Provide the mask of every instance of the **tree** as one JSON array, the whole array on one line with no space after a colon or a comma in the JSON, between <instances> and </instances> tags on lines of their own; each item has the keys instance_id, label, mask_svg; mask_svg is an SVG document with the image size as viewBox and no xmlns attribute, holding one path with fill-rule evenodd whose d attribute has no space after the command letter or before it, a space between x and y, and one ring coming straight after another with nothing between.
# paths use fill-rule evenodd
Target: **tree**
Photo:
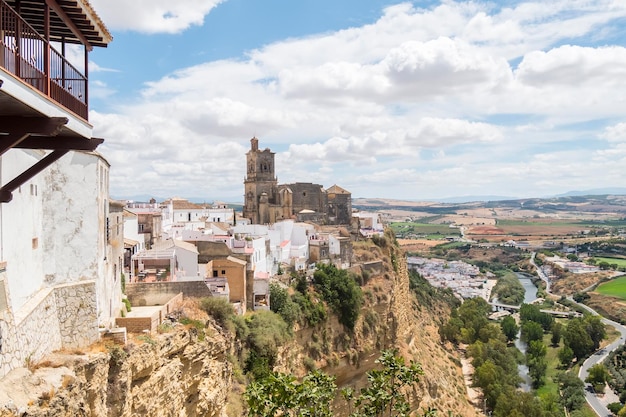
<instances>
[{"instance_id":1,"label":"tree","mask_svg":"<svg viewBox=\"0 0 626 417\"><path fill-rule=\"evenodd\" d=\"M594 343L589 334L586 326L582 318L574 318L569 320L564 333L564 344L570 347L576 359L582 359L592 352L593 350Z\"/></svg>"},{"instance_id":2,"label":"tree","mask_svg":"<svg viewBox=\"0 0 626 417\"><path fill-rule=\"evenodd\" d=\"M514 318L511 316L505 316L500 324L502 331L506 338L509 343L513 341L517 338L517 334L519 330L519 328L516 323Z\"/></svg>"},{"instance_id":3,"label":"tree","mask_svg":"<svg viewBox=\"0 0 626 417\"><path fill-rule=\"evenodd\" d=\"M351 416L358 417L371 417L387 415L392 416L408 416L410 411L410 404L405 396L399 395L401 387L410 386L419 381L419 377L424 374L420 364L412 362L407 367L403 357L397 355L397 350L385 350L377 361L382 365L382 369L369 371L367 377L369 385L361 389L359 396L354 399L355 412Z\"/></svg>"},{"instance_id":4,"label":"tree","mask_svg":"<svg viewBox=\"0 0 626 417\"><path fill-rule=\"evenodd\" d=\"M543 340L543 329L540 324L532 321L528 321L523 323L522 324L521 329L521 333L520 337L523 342L529 343L535 340Z\"/></svg>"},{"instance_id":5,"label":"tree","mask_svg":"<svg viewBox=\"0 0 626 417\"><path fill-rule=\"evenodd\" d=\"M566 345L565 344L558 352L558 357L560 362L563 366L568 367L570 366L572 361L574 358L574 353L570 347Z\"/></svg>"},{"instance_id":6,"label":"tree","mask_svg":"<svg viewBox=\"0 0 626 417\"><path fill-rule=\"evenodd\" d=\"M305 375L301 382L297 384L295 376L278 373L272 373L265 379L251 383L247 388L244 397L248 405L248 416L310 416L329 417L333 415L331 405L336 390L335 377L327 375L317 370L315 370Z\"/></svg>"},{"instance_id":7,"label":"tree","mask_svg":"<svg viewBox=\"0 0 626 417\"><path fill-rule=\"evenodd\" d=\"M565 372L560 374L555 378L559 385L559 389L561 394L561 400L564 407L569 411L577 410L585 403L584 384L573 372Z\"/></svg>"},{"instance_id":8,"label":"tree","mask_svg":"<svg viewBox=\"0 0 626 417\"><path fill-rule=\"evenodd\" d=\"M545 344L539 340L534 340L529 343L526 354L526 360L529 371L529 375L532 381L533 388L538 388L544 384L545 380L545 373L547 368L547 364L545 358L547 350Z\"/></svg>"},{"instance_id":9,"label":"tree","mask_svg":"<svg viewBox=\"0 0 626 417\"><path fill-rule=\"evenodd\" d=\"M520 320L523 322L532 321L540 324L545 331L549 331L554 321L554 319L550 314L544 313L540 311L539 307L533 304L522 304L520 308Z\"/></svg>"},{"instance_id":10,"label":"tree","mask_svg":"<svg viewBox=\"0 0 626 417\"><path fill-rule=\"evenodd\" d=\"M265 379L256 381L249 385L244 393L244 397L248 405L248 417L261 416L266 417L281 416L328 417L333 415L332 403L336 393L335 378L318 371L311 371L299 382L291 375L273 372ZM402 357L398 356L397 350L385 350L377 361L381 365L381 369L369 371L367 377L369 385L361 389L358 395L351 389L342 389L342 394L351 411L350 417L408 417L410 412L410 405L406 396L402 394L402 388L413 385L423 373L420 365L412 361L407 365ZM426 417L435 417L435 409L428 409L422 415Z\"/></svg>"},{"instance_id":11,"label":"tree","mask_svg":"<svg viewBox=\"0 0 626 417\"><path fill-rule=\"evenodd\" d=\"M475 297L464 301L462 305L458 309L459 318L464 322L463 329L461 333L461 339L467 344L475 342L478 338L480 330L488 324L487 316L491 310L491 306L483 299L479 297Z\"/></svg>"},{"instance_id":12,"label":"tree","mask_svg":"<svg viewBox=\"0 0 626 417\"><path fill-rule=\"evenodd\" d=\"M270 283L270 301L271 299L270 309L281 316L286 323L291 327L300 317L300 308L291 298L287 290L283 288L277 283Z\"/></svg>"},{"instance_id":13,"label":"tree","mask_svg":"<svg viewBox=\"0 0 626 417\"><path fill-rule=\"evenodd\" d=\"M551 334L551 343L553 347L557 347L559 345L562 335L563 327L561 323L555 323L552 327Z\"/></svg>"},{"instance_id":14,"label":"tree","mask_svg":"<svg viewBox=\"0 0 626 417\"><path fill-rule=\"evenodd\" d=\"M588 376L584 381L591 384L597 392L604 392L604 387L610 376L606 368L603 364L594 364L589 370Z\"/></svg>"},{"instance_id":15,"label":"tree","mask_svg":"<svg viewBox=\"0 0 626 417\"><path fill-rule=\"evenodd\" d=\"M592 350L596 350L600 347L600 343L606 336L606 331L604 323L602 323L601 318L598 316L587 315L585 318L586 329L593 343Z\"/></svg>"},{"instance_id":16,"label":"tree","mask_svg":"<svg viewBox=\"0 0 626 417\"><path fill-rule=\"evenodd\" d=\"M340 323L350 330L354 329L363 301L363 297L361 289L355 280L353 276L349 275L347 271L338 269L333 265L320 265L314 274L313 281L315 288L321 296L337 315Z\"/></svg>"},{"instance_id":17,"label":"tree","mask_svg":"<svg viewBox=\"0 0 626 417\"><path fill-rule=\"evenodd\" d=\"M511 396L503 394L498 398L496 406L493 412L493 417L510 417L514 416L527 417L544 417L543 406L537 397L530 393L524 392L516 392L515 395L511 395Z\"/></svg>"}]
</instances>

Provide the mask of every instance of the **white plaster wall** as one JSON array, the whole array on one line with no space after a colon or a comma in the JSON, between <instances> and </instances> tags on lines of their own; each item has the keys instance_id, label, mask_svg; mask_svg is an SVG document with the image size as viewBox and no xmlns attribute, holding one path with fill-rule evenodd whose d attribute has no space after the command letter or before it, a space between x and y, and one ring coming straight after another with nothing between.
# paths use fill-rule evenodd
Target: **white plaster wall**
<instances>
[{"instance_id":1,"label":"white plaster wall","mask_svg":"<svg viewBox=\"0 0 626 417\"><path fill-rule=\"evenodd\" d=\"M107 245L106 258L104 264L104 275L96 282L97 286L97 305L98 323L103 326L110 327L114 325L114 319L119 316L122 305L121 278L121 274L123 271L124 238L123 231L124 221L122 211L109 212L109 223L110 227L109 240Z\"/></svg>"},{"instance_id":2,"label":"white plaster wall","mask_svg":"<svg viewBox=\"0 0 626 417\"><path fill-rule=\"evenodd\" d=\"M291 235L291 240L293 244L299 246L304 244L308 244L309 236L314 234L315 230L313 226L303 223L298 223L294 225Z\"/></svg>"},{"instance_id":3,"label":"white plaster wall","mask_svg":"<svg viewBox=\"0 0 626 417\"><path fill-rule=\"evenodd\" d=\"M264 225L246 224L238 224L233 228L234 233L246 235L250 235L263 236L267 235L268 226Z\"/></svg>"},{"instance_id":4,"label":"white plaster wall","mask_svg":"<svg viewBox=\"0 0 626 417\"><path fill-rule=\"evenodd\" d=\"M134 215L133 216L126 215L124 218L124 238L131 239L139 242L137 246L137 250L141 250L145 249L145 241L144 234L138 232L138 216Z\"/></svg>"},{"instance_id":5,"label":"white plaster wall","mask_svg":"<svg viewBox=\"0 0 626 417\"><path fill-rule=\"evenodd\" d=\"M270 272L267 261L268 256L266 244L266 237L264 236L253 240L253 246L255 254L257 254L257 258L255 271Z\"/></svg>"},{"instance_id":6,"label":"white plaster wall","mask_svg":"<svg viewBox=\"0 0 626 417\"><path fill-rule=\"evenodd\" d=\"M184 210L174 210L173 215L173 221L176 223L180 222L183 223L191 221L191 222L195 222L200 220L203 216L203 210L186 209Z\"/></svg>"},{"instance_id":7,"label":"white plaster wall","mask_svg":"<svg viewBox=\"0 0 626 417\"><path fill-rule=\"evenodd\" d=\"M180 247L176 247L175 252L176 259L178 264L178 268L184 270L184 280L193 280L197 279L199 280L204 278L198 275L198 253L190 251Z\"/></svg>"},{"instance_id":8,"label":"white plaster wall","mask_svg":"<svg viewBox=\"0 0 626 417\"><path fill-rule=\"evenodd\" d=\"M329 240L328 238L329 244L329 253L332 255L340 255L341 251L340 250L340 242L335 236L331 235L329 235Z\"/></svg>"},{"instance_id":9,"label":"white plaster wall","mask_svg":"<svg viewBox=\"0 0 626 417\"><path fill-rule=\"evenodd\" d=\"M45 238L43 244L45 285L51 286L88 280L93 280L95 284L97 315L100 324L108 325L119 312L119 306L121 302L121 262L123 250L123 241L115 248L108 246L106 239L106 219L109 213L109 165L98 153L70 152L45 171L44 179L46 183L44 195L43 219L45 226ZM110 230L109 236L115 235L114 230ZM119 237L123 239L123 231ZM110 227L114 226L110 220Z\"/></svg>"},{"instance_id":10,"label":"white plaster wall","mask_svg":"<svg viewBox=\"0 0 626 417\"><path fill-rule=\"evenodd\" d=\"M108 191L106 166L97 155L75 152L70 152L47 170L45 175L46 185L44 196L46 203L43 212L46 234L44 245L45 262L44 271L48 285L55 285L82 280L96 280L103 275L103 263L105 255L105 220L108 209L107 195Z\"/></svg>"},{"instance_id":11,"label":"white plaster wall","mask_svg":"<svg viewBox=\"0 0 626 417\"><path fill-rule=\"evenodd\" d=\"M292 220L283 220L285 221L278 222L274 224L274 228L281 233L281 241L288 240L292 239L291 238L292 233L294 225L294 221Z\"/></svg>"},{"instance_id":12,"label":"white plaster wall","mask_svg":"<svg viewBox=\"0 0 626 417\"><path fill-rule=\"evenodd\" d=\"M222 222L227 223L231 225L233 224L233 209L227 209L223 208L215 209L213 208L208 210L208 221L215 222Z\"/></svg>"},{"instance_id":13,"label":"white plaster wall","mask_svg":"<svg viewBox=\"0 0 626 417\"><path fill-rule=\"evenodd\" d=\"M46 186L41 173L13 192L12 202L0 204L0 261L7 261L7 283L11 297L9 301L13 311L17 311L38 290L44 285L43 263L44 257L43 243L44 239L44 230L42 216L43 195ZM7 151L0 159L0 183L6 184L43 157L44 153L40 151L28 151L16 149Z\"/></svg>"}]
</instances>

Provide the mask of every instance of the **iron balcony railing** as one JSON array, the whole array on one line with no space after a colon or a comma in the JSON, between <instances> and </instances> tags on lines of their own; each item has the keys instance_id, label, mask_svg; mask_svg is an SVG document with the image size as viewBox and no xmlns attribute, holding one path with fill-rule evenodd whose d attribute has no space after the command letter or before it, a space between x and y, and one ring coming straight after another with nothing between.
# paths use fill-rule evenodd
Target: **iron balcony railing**
<instances>
[{"instance_id":1,"label":"iron balcony railing","mask_svg":"<svg viewBox=\"0 0 626 417\"><path fill-rule=\"evenodd\" d=\"M64 56L55 50L50 43L17 14L15 10L2 0L0 0L0 66L5 69L67 109L86 120L88 119L88 78L66 60Z\"/></svg>"}]
</instances>

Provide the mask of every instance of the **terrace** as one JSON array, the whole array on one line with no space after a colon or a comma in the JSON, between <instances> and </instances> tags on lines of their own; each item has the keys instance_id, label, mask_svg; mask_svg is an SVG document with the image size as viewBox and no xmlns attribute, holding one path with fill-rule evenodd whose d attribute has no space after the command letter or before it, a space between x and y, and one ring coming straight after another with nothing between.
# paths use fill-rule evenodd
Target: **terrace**
<instances>
[{"instance_id":1,"label":"terrace","mask_svg":"<svg viewBox=\"0 0 626 417\"><path fill-rule=\"evenodd\" d=\"M87 74L88 52L95 46L106 46L110 39L110 35L99 27L101 23L89 5L84 1L52 0L41 1L29 0L0 0L0 67L63 107L83 119L88 120L88 79ZM84 46L84 74L67 60L67 45L80 45ZM53 45L60 47L60 53Z\"/></svg>"},{"instance_id":2,"label":"terrace","mask_svg":"<svg viewBox=\"0 0 626 417\"><path fill-rule=\"evenodd\" d=\"M0 0L0 156L12 149L32 149L51 151L28 168L20 169L21 173L0 187L0 203L10 202L14 191L70 151L93 151L104 139L92 138L92 127L88 122L88 80L87 73L88 53L94 46L105 47L112 41L112 37L87 0ZM68 61L67 56L76 54L82 48L84 55L82 72Z\"/></svg>"}]
</instances>

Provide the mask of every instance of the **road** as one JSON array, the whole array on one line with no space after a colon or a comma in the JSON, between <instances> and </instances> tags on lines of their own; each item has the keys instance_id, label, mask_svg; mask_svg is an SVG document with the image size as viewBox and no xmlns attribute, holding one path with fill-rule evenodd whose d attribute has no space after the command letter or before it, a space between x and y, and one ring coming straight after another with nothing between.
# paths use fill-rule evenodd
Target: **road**
<instances>
[{"instance_id":1,"label":"road","mask_svg":"<svg viewBox=\"0 0 626 417\"><path fill-rule=\"evenodd\" d=\"M578 376L584 382L588 375L590 368L596 364L601 363L605 360L609 353L615 350L626 342L626 327L618 323L602 317L601 321L606 325L612 326L621 333L620 338L591 355L580 367ZM591 384L585 382L585 396L587 402L598 416L603 417L611 417L613 415L592 391ZM535 267L540 278L546 282L546 292L550 295L550 281L540 268L538 268L534 261L535 257L535 252L533 252L531 258L530 263ZM594 315L599 315L595 310L581 303L576 303ZM570 301L575 302L571 297L567 297Z\"/></svg>"},{"instance_id":2,"label":"road","mask_svg":"<svg viewBox=\"0 0 626 417\"><path fill-rule=\"evenodd\" d=\"M587 377L590 368L596 364L601 363L605 360L609 353L615 350L622 345L623 345L626 339L626 327L618 323L602 317L602 322L606 325L614 326L621 334L620 338L596 352L592 355L584 362L579 370L579 378L584 381ZM613 415L604 405L600 403L598 397L594 394L590 384L585 383L585 396L588 403L591 406L598 416L604 417ZM594 315L598 315L594 310L587 306L579 303L579 305Z\"/></svg>"},{"instance_id":3,"label":"road","mask_svg":"<svg viewBox=\"0 0 626 417\"><path fill-rule=\"evenodd\" d=\"M530 264L534 267L537 272L539 277L546 283L546 292L551 295L551 286L550 281L542 269L537 266L534 260L535 260L536 253L534 252L533 251L530 260Z\"/></svg>"}]
</instances>

